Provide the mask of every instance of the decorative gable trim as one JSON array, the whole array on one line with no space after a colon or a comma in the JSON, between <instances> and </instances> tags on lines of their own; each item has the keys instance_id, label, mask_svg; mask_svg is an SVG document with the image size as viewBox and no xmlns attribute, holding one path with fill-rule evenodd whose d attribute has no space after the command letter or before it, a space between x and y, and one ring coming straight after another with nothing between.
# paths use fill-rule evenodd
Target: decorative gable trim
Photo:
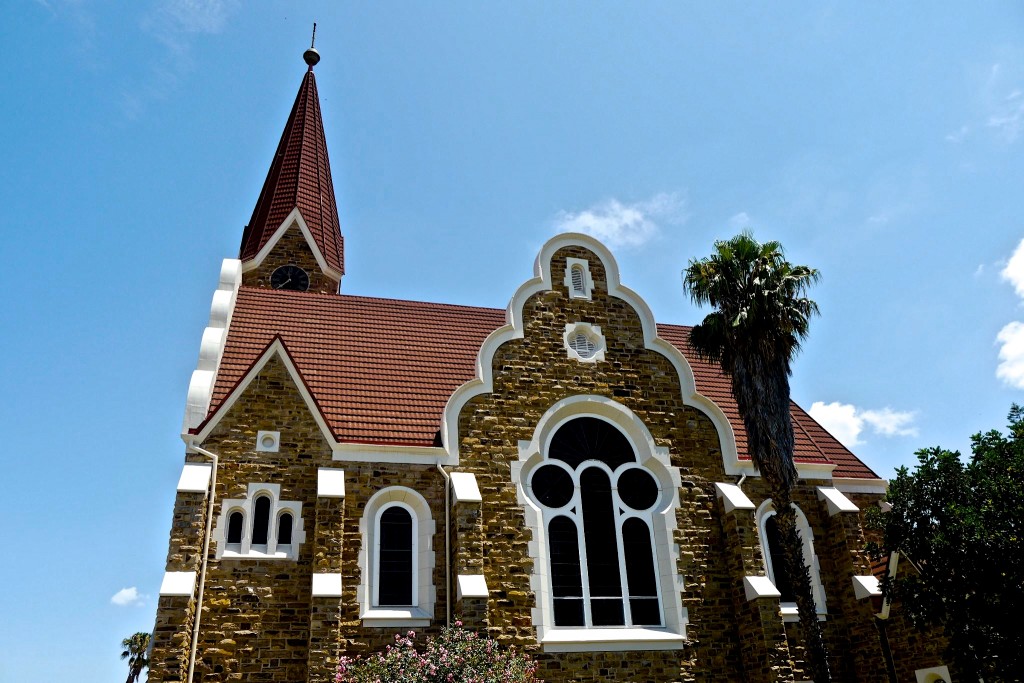
<instances>
[{"instance_id":1,"label":"decorative gable trim","mask_svg":"<svg viewBox=\"0 0 1024 683\"><path fill-rule=\"evenodd\" d=\"M712 401L697 392L693 371L683 354L670 343L658 336L654 317L649 307L639 295L621 284L617 263L608 248L593 237L578 233L564 233L554 237L544 244L537 257L534 268L535 276L519 287L506 308L506 324L490 334L483 343L477 357L476 377L455 390L445 406L441 432L442 442L449 455L449 462L458 463L459 447L458 419L463 407L475 396L493 391L493 358L499 347L507 342L524 337L523 309L529 298L535 294L553 289L552 261L556 252L565 247L580 246L589 250L599 258L605 267L609 295L623 300L634 309L640 318L645 347L666 357L676 370L681 385L683 402L700 410L714 423L719 437L727 474L756 474L751 463L739 461L733 429L723 411Z\"/></svg>"},{"instance_id":2,"label":"decorative gable trim","mask_svg":"<svg viewBox=\"0 0 1024 683\"><path fill-rule=\"evenodd\" d=\"M328 264L319 246L313 236L298 207L295 207L289 214L253 259L242 263L242 272L247 273L259 267L287 231L293 227L297 226L314 255L318 265L325 274L338 281L342 280L342 274Z\"/></svg>"},{"instance_id":3,"label":"decorative gable trim","mask_svg":"<svg viewBox=\"0 0 1024 683\"><path fill-rule=\"evenodd\" d=\"M290 355L282 339L278 336L273 340L212 414L198 427L195 435L186 430L182 436L185 441L194 445L202 444L209 436L217 425L230 410L237 400L243 395L255 378L259 375L270 360L275 357L280 358L290 376L296 385L300 394L324 437L333 448L336 442L327 422Z\"/></svg>"}]
</instances>

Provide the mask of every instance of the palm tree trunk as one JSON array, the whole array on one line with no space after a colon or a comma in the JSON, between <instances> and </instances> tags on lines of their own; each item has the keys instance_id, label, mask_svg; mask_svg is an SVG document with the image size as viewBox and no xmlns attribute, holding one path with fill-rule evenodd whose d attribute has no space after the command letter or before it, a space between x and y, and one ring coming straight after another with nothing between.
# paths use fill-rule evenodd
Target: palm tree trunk
<instances>
[{"instance_id":1,"label":"palm tree trunk","mask_svg":"<svg viewBox=\"0 0 1024 683\"><path fill-rule=\"evenodd\" d=\"M757 353L737 358L732 374L732 389L745 425L751 459L765 480L771 493L781 540L784 567L795 593L810 672L815 683L830 683L832 679L828 663L828 655L814 600L810 575L804 559L803 545L796 527L796 513L792 505L792 489L798 477L793 459L794 441L790 411L789 370L788 358L782 358L782 354L769 353L767 358Z\"/></svg>"}]
</instances>

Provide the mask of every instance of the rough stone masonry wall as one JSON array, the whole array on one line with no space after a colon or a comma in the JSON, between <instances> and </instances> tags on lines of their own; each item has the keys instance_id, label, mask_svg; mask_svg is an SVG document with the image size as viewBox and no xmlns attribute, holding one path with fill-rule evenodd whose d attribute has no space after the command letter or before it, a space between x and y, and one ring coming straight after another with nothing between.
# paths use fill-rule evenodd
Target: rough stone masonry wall
<instances>
[{"instance_id":1,"label":"rough stone masonry wall","mask_svg":"<svg viewBox=\"0 0 1024 683\"><path fill-rule=\"evenodd\" d=\"M271 276L278 267L285 265L297 265L307 273L310 282L308 291L322 293L338 293L339 282L324 274L313 252L297 224L293 223L276 244L259 267L243 274L243 285L250 286L271 288Z\"/></svg>"}]
</instances>

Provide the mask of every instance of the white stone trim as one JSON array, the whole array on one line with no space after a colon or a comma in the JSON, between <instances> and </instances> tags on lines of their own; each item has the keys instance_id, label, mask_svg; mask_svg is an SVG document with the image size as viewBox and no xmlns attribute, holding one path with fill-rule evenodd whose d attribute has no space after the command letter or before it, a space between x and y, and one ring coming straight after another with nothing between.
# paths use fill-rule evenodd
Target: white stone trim
<instances>
[{"instance_id":1,"label":"white stone trim","mask_svg":"<svg viewBox=\"0 0 1024 683\"><path fill-rule=\"evenodd\" d=\"M554 404L539 420L531 441L520 441L518 461L512 463L511 473L518 500L524 511L527 525L532 532L527 548L534 561L530 584L537 601L532 611L533 622L545 651L586 651L603 648L593 645L599 642L611 650L672 649L686 637L687 611L681 599L685 584L679 569L679 549L673 536L676 525L675 513L680 504L678 493L681 483L679 469L671 465L669 450L657 444L641 420L625 406L606 397L594 395L579 395L566 398ZM567 421L584 416L604 419L620 429L632 446L639 465L647 469L658 482L663 496L649 516L654 542L654 558L664 627L611 628L555 627L550 591L548 545L543 510L530 498L525 485L531 472L546 462L547 445L558 428Z\"/></svg>"},{"instance_id":2,"label":"white stone trim","mask_svg":"<svg viewBox=\"0 0 1024 683\"><path fill-rule=\"evenodd\" d=\"M177 486L177 492L202 493L208 493L209 487L212 472L212 465L205 463L186 463L183 467Z\"/></svg>"},{"instance_id":3,"label":"white stone trim","mask_svg":"<svg viewBox=\"0 0 1024 683\"><path fill-rule=\"evenodd\" d=\"M599 326L584 322L566 323L563 334L563 344L569 358L585 363L596 363L605 360L606 341ZM574 338L581 333L588 341L594 345L594 352L588 356L580 354L578 350L573 348L571 343Z\"/></svg>"},{"instance_id":4,"label":"white stone trim","mask_svg":"<svg viewBox=\"0 0 1024 683\"><path fill-rule=\"evenodd\" d=\"M341 462L408 464L417 464L451 466L457 465L457 459L451 457L443 447L427 446L404 446L388 444L368 444L346 443L332 443L332 459Z\"/></svg>"},{"instance_id":5,"label":"white stone trim","mask_svg":"<svg viewBox=\"0 0 1024 683\"><path fill-rule=\"evenodd\" d=\"M482 502L482 497L474 474L465 472L452 472L450 476L455 503Z\"/></svg>"},{"instance_id":6,"label":"white stone trim","mask_svg":"<svg viewBox=\"0 0 1024 683\"><path fill-rule=\"evenodd\" d=\"M246 497L241 499L224 499L220 502L221 510L211 537L215 547L215 559L297 560L300 548L306 537L302 515L302 501L280 501L280 484L248 483ZM252 543L252 529L254 521L254 502L260 496L269 497L270 503L268 537L266 545ZM227 542L230 515L238 510L243 516L243 530L241 542L237 544ZM292 536L290 544L278 544L278 524L281 514L292 514Z\"/></svg>"},{"instance_id":7,"label":"white stone trim","mask_svg":"<svg viewBox=\"0 0 1024 683\"><path fill-rule=\"evenodd\" d=\"M192 596L195 586L197 573L195 571L173 572L167 571L164 575L159 591L159 596Z\"/></svg>"},{"instance_id":8,"label":"white stone trim","mask_svg":"<svg viewBox=\"0 0 1024 683\"><path fill-rule=\"evenodd\" d=\"M317 496L328 498L345 498L345 481L344 470L328 468L318 468L318 481Z\"/></svg>"},{"instance_id":9,"label":"white stone trim","mask_svg":"<svg viewBox=\"0 0 1024 683\"><path fill-rule=\"evenodd\" d=\"M594 288L594 283L587 260L573 257L566 258L565 275L563 282L571 299L582 299L591 300ZM582 270L583 280L583 290L576 290L572 281L572 269L577 266Z\"/></svg>"},{"instance_id":10,"label":"white stone trim","mask_svg":"<svg viewBox=\"0 0 1024 683\"><path fill-rule=\"evenodd\" d=\"M879 580L872 574L867 576L853 576L852 579L854 587L855 596L858 600L881 595L880 584Z\"/></svg>"},{"instance_id":11,"label":"white stone trim","mask_svg":"<svg viewBox=\"0 0 1024 683\"><path fill-rule=\"evenodd\" d=\"M311 591L312 597L342 597L342 577L341 573L313 573Z\"/></svg>"},{"instance_id":12,"label":"white stone trim","mask_svg":"<svg viewBox=\"0 0 1024 683\"><path fill-rule=\"evenodd\" d=\"M819 619L827 613L826 597L821 579L820 564L814 549L813 531L804 513L794 502L796 523L803 545L804 562L807 564L811 581L813 596ZM774 573L765 528L765 524L768 518L776 514L771 498L763 501L754 513L765 566L766 576L773 579ZM795 607L795 603L781 602L783 616L787 616L787 608Z\"/></svg>"},{"instance_id":13,"label":"white stone trim","mask_svg":"<svg viewBox=\"0 0 1024 683\"><path fill-rule=\"evenodd\" d=\"M862 493L887 494L888 482L882 479L848 478L833 478L832 485L839 490L845 493Z\"/></svg>"},{"instance_id":14,"label":"white stone trim","mask_svg":"<svg viewBox=\"0 0 1024 683\"><path fill-rule=\"evenodd\" d=\"M287 231L293 227L297 227L305 239L322 271L340 282L342 274L329 266L312 235L297 206L288 215L252 260L248 261L242 265L243 272L249 272L259 267Z\"/></svg>"},{"instance_id":15,"label":"white stone trim","mask_svg":"<svg viewBox=\"0 0 1024 683\"><path fill-rule=\"evenodd\" d=\"M457 599L461 600L465 598L487 598L489 594L485 578L483 574L474 574L472 575L462 574L457 575Z\"/></svg>"},{"instance_id":16,"label":"white stone trim","mask_svg":"<svg viewBox=\"0 0 1024 683\"><path fill-rule=\"evenodd\" d=\"M726 514L736 509L743 510L754 510L756 506L738 486L734 484L722 483L716 483L715 486L717 497L722 499Z\"/></svg>"},{"instance_id":17,"label":"white stone trim","mask_svg":"<svg viewBox=\"0 0 1024 683\"><path fill-rule=\"evenodd\" d=\"M952 679L948 667L944 666L933 667L924 669L919 669L915 671L916 683L951 683Z\"/></svg>"},{"instance_id":18,"label":"white stone trim","mask_svg":"<svg viewBox=\"0 0 1024 683\"><path fill-rule=\"evenodd\" d=\"M360 618L365 626L395 627L428 625L433 616L436 593L432 578L436 561L433 545L435 526L428 503L423 496L413 489L402 486L393 486L379 490L367 501L359 526L362 541L357 558L361 576L356 598L360 608ZM397 504L410 512L413 520L413 604L409 606L377 606L377 574L379 542L379 519L384 510Z\"/></svg>"},{"instance_id":19,"label":"white stone trim","mask_svg":"<svg viewBox=\"0 0 1024 683\"><path fill-rule=\"evenodd\" d=\"M817 489L817 496L819 500L826 500L828 511L830 517L843 512L858 512L859 508L842 493L836 488L819 486Z\"/></svg>"},{"instance_id":20,"label":"white stone trim","mask_svg":"<svg viewBox=\"0 0 1024 683\"><path fill-rule=\"evenodd\" d=\"M196 369L193 373L188 388L185 411L182 428L183 433L196 427L205 419L209 408L216 377L223 354L228 331L242 278L242 263L236 259L224 259L221 266L217 288L212 299L208 325L203 332Z\"/></svg>"},{"instance_id":21,"label":"white stone trim","mask_svg":"<svg viewBox=\"0 0 1024 683\"><path fill-rule=\"evenodd\" d=\"M744 576L743 582L746 600L750 601L761 598L778 598L782 596L770 578L766 576Z\"/></svg>"},{"instance_id":22,"label":"white stone trim","mask_svg":"<svg viewBox=\"0 0 1024 683\"><path fill-rule=\"evenodd\" d=\"M280 447L280 431L274 431L260 430L257 434L255 450L258 452L278 452Z\"/></svg>"}]
</instances>

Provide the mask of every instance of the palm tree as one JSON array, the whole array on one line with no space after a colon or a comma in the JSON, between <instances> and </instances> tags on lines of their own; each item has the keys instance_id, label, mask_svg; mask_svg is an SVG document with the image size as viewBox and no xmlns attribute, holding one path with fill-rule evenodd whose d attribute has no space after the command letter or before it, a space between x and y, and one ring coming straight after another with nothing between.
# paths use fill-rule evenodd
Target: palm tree
<instances>
[{"instance_id":1,"label":"palm tree","mask_svg":"<svg viewBox=\"0 0 1024 683\"><path fill-rule=\"evenodd\" d=\"M149 666L148 651L151 640L151 634L143 632L138 632L123 640L121 644L123 649L121 659L128 659L129 671L126 683L138 683L143 670Z\"/></svg>"},{"instance_id":2,"label":"palm tree","mask_svg":"<svg viewBox=\"0 0 1024 683\"><path fill-rule=\"evenodd\" d=\"M746 430L748 449L752 462L769 486L781 539L784 569L794 588L812 676L816 683L831 681L826 649L816 611L809 574L804 558L790 493L798 477L793 459L794 441L790 410L790 386L791 362L808 332L810 318L819 311L815 302L805 296L806 290L820 278L818 270L786 261L779 242L758 243L748 231L726 241L716 241L712 256L691 260L683 273L684 289L695 303L716 308L691 332L689 344L700 357L717 363L731 379L731 388Z\"/></svg>"}]
</instances>

